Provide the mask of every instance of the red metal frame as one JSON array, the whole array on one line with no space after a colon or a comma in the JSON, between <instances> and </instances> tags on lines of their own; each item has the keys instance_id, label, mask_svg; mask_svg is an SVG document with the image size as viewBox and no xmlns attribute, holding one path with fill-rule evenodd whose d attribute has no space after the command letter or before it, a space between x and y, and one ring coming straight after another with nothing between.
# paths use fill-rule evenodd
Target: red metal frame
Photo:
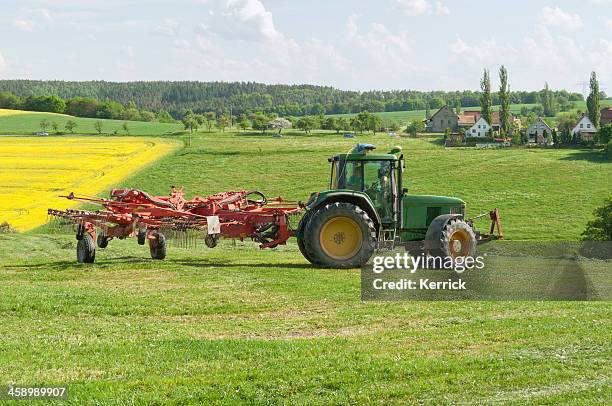
<instances>
[{"instance_id":1,"label":"red metal frame","mask_svg":"<svg viewBox=\"0 0 612 406\"><path fill-rule=\"evenodd\" d=\"M228 191L205 197L195 197L189 200L185 199L183 189L173 187L169 196L151 196L147 193L136 189L115 189L111 191L109 199L71 194L65 197L70 200L74 200L101 205L103 209L95 211L77 210L48 210L49 215L61 218L73 224L84 226L86 231L95 238L95 228L100 229L106 237L122 239L133 236L140 230L146 229L148 238L153 238L160 229L171 229L177 231L185 231L191 229L208 231L207 216L217 216L220 224L220 235L227 238L252 239L259 242L262 249L284 244L294 233L289 227L288 216L303 210L295 203L286 201L279 197L268 201L260 192L238 191ZM250 199L253 194L261 198L257 200Z\"/></svg>"}]
</instances>

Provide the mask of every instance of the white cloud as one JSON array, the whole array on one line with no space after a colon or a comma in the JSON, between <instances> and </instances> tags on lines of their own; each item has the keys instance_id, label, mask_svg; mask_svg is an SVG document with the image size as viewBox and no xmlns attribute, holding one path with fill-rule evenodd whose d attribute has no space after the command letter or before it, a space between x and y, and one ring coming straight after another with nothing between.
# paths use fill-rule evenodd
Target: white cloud
<instances>
[{"instance_id":1,"label":"white cloud","mask_svg":"<svg viewBox=\"0 0 612 406\"><path fill-rule=\"evenodd\" d=\"M266 9L264 5L258 0L227 0L225 10L225 15L241 24L254 27L256 33L260 35L263 39L272 40L281 36L274 24L272 13Z\"/></svg>"},{"instance_id":2,"label":"white cloud","mask_svg":"<svg viewBox=\"0 0 612 406\"><path fill-rule=\"evenodd\" d=\"M612 0L591 0L592 3L600 5L612 5Z\"/></svg>"},{"instance_id":3,"label":"white cloud","mask_svg":"<svg viewBox=\"0 0 612 406\"><path fill-rule=\"evenodd\" d=\"M170 37L174 37L178 35L179 25L175 20L170 19L161 24L157 25L153 30L154 33L161 35Z\"/></svg>"},{"instance_id":4,"label":"white cloud","mask_svg":"<svg viewBox=\"0 0 612 406\"><path fill-rule=\"evenodd\" d=\"M584 24L582 18L576 13L565 12L558 7L553 7L545 6L541 11L538 17L538 21L542 24L549 27L553 27L571 29L581 28Z\"/></svg>"},{"instance_id":5,"label":"white cloud","mask_svg":"<svg viewBox=\"0 0 612 406\"><path fill-rule=\"evenodd\" d=\"M0 52L0 72L2 72L6 70L7 66L7 64L2 54Z\"/></svg>"},{"instance_id":6,"label":"white cloud","mask_svg":"<svg viewBox=\"0 0 612 406\"><path fill-rule=\"evenodd\" d=\"M597 18L599 19L598 20L604 24L608 29L612 29L612 18L610 18L601 16Z\"/></svg>"},{"instance_id":7,"label":"white cloud","mask_svg":"<svg viewBox=\"0 0 612 406\"><path fill-rule=\"evenodd\" d=\"M18 29L24 31L31 32L35 32L37 29L36 25L32 20L18 19L13 21L13 25Z\"/></svg>"},{"instance_id":8,"label":"white cloud","mask_svg":"<svg viewBox=\"0 0 612 406\"><path fill-rule=\"evenodd\" d=\"M179 49L189 49L191 48L191 44L188 40L184 39L177 38L173 40L173 47Z\"/></svg>"},{"instance_id":9,"label":"white cloud","mask_svg":"<svg viewBox=\"0 0 612 406\"><path fill-rule=\"evenodd\" d=\"M37 18L46 21L51 21L52 19L51 13L48 9L38 8L23 8L22 11L27 14L35 18Z\"/></svg>"},{"instance_id":10,"label":"white cloud","mask_svg":"<svg viewBox=\"0 0 612 406\"><path fill-rule=\"evenodd\" d=\"M431 12L432 8L431 3L427 0L395 0L396 5L408 15L412 16L417 15L427 14Z\"/></svg>"},{"instance_id":11,"label":"white cloud","mask_svg":"<svg viewBox=\"0 0 612 406\"><path fill-rule=\"evenodd\" d=\"M133 59L134 57L134 50L132 46L130 45L122 47L120 51L122 55L128 58Z\"/></svg>"},{"instance_id":12,"label":"white cloud","mask_svg":"<svg viewBox=\"0 0 612 406\"><path fill-rule=\"evenodd\" d=\"M396 6L406 14L410 16L422 15L435 13L437 15L441 16L450 15L450 8L441 2L436 2L435 9L430 0L394 0Z\"/></svg>"},{"instance_id":13,"label":"white cloud","mask_svg":"<svg viewBox=\"0 0 612 406\"><path fill-rule=\"evenodd\" d=\"M518 52L511 44L499 43L495 38L483 39L474 43L467 43L461 38L457 38L450 46L451 52L464 60L464 62L474 66L482 66L496 64L503 64L504 59L508 59Z\"/></svg>"},{"instance_id":14,"label":"white cloud","mask_svg":"<svg viewBox=\"0 0 612 406\"><path fill-rule=\"evenodd\" d=\"M436 5L436 15L437 15L441 16L450 15L450 11L449 7L440 2L437 2Z\"/></svg>"}]
</instances>

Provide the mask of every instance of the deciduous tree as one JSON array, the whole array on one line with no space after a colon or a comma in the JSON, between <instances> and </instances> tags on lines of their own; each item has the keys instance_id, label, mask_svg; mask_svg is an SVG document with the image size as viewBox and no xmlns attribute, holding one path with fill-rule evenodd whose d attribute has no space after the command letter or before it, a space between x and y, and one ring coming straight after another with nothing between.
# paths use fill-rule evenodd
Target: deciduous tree
<instances>
[{"instance_id":1,"label":"deciduous tree","mask_svg":"<svg viewBox=\"0 0 612 406\"><path fill-rule=\"evenodd\" d=\"M590 79L590 93L587 99L587 104L588 116L590 120L595 126L597 128L599 128L600 122L600 95L599 84L597 78L596 72L592 71Z\"/></svg>"},{"instance_id":2,"label":"deciduous tree","mask_svg":"<svg viewBox=\"0 0 612 406\"><path fill-rule=\"evenodd\" d=\"M489 69L484 69L483 76L480 83L482 92L480 101L481 107L481 114L484 119L492 126L491 115L491 107L492 103L491 96L491 87Z\"/></svg>"},{"instance_id":3,"label":"deciduous tree","mask_svg":"<svg viewBox=\"0 0 612 406\"><path fill-rule=\"evenodd\" d=\"M77 125L73 120L68 120L65 125L65 129L71 133L74 133L74 129L78 126Z\"/></svg>"},{"instance_id":4,"label":"deciduous tree","mask_svg":"<svg viewBox=\"0 0 612 406\"><path fill-rule=\"evenodd\" d=\"M507 69L502 65L499 70L500 83L499 96L501 106L500 111L500 122L501 132L504 137L509 133L511 128L510 123L510 109L509 90Z\"/></svg>"}]
</instances>

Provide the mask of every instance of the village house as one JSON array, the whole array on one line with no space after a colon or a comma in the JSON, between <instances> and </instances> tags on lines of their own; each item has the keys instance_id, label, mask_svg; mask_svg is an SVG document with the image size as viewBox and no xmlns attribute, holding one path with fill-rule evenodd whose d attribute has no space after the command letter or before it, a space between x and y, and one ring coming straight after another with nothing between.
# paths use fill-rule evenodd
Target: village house
<instances>
[{"instance_id":1,"label":"village house","mask_svg":"<svg viewBox=\"0 0 612 406\"><path fill-rule=\"evenodd\" d=\"M552 128L539 116L530 127L526 130L527 140L528 143L535 143L539 145L552 145Z\"/></svg>"},{"instance_id":2,"label":"village house","mask_svg":"<svg viewBox=\"0 0 612 406\"><path fill-rule=\"evenodd\" d=\"M453 109L446 105L436 112L430 119L426 120L426 132L444 132L449 128L453 131L458 131L461 133L472 133L471 129L480 130L483 128L473 128L481 118L481 112L474 110L466 110L461 115L457 115ZM501 128L500 111L493 111L491 114L492 124L485 122L493 132L499 132ZM510 129L510 135L516 127L520 129L520 119L510 113L509 117Z\"/></svg>"},{"instance_id":3,"label":"village house","mask_svg":"<svg viewBox=\"0 0 612 406\"><path fill-rule=\"evenodd\" d=\"M460 129L469 130L471 131L472 127L481 117L481 112L473 110L466 110L458 118L458 126ZM490 125L492 131L499 132L501 128L500 111L493 111L491 114L491 119L492 123ZM518 127L520 130L520 119L512 114L509 115L510 131L511 135L515 127Z\"/></svg>"},{"instance_id":4,"label":"village house","mask_svg":"<svg viewBox=\"0 0 612 406\"><path fill-rule=\"evenodd\" d=\"M600 126L608 125L612 124L612 107L605 107L607 108L603 108L600 112Z\"/></svg>"},{"instance_id":5,"label":"village house","mask_svg":"<svg viewBox=\"0 0 612 406\"><path fill-rule=\"evenodd\" d=\"M483 117L480 117L477 122L464 132L466 137L488 137L491 127Z\"/></svg>"},{"instance_id":6,"label":"village house","mask_svg":"<svg viewBox=\"0 0 612 406\"><path fill-rule=\"evenodd\" d=\"M585 113L582 117L572 131L572 135L577 134L582 141L593 141L594 135L597 131L597 129Z\"/></svg>"},{"instance_id":7,"label":"village house","mask_svg":"<svg viewBox=\"0 0 612 406\"><path fill-rule=\"evenodd\" d=\"M426 122L426 132L445 132L448 127L452 130L456 129L458 119L457 115L453 109L446 105L441 108L430 118Z\"/></svg>"}]
</instances>

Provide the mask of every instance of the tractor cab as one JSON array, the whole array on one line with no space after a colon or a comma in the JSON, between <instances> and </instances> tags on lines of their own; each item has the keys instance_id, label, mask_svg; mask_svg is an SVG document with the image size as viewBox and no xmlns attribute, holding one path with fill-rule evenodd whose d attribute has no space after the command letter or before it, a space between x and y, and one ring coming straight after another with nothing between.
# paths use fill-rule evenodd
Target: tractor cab
<instances>
[{"instance_id":1,"label":"tractor cab","mask_svg":"<svg viewBox=\"0 0 612 406\"><path fill-rule=\"evenodd\" d=\"M371 200L380 218L380 222L386 227L394 227L401 222L401 204L402 188L401 175L403 163L403 156L399 157L393 153L401 152L401 148L396 147L389 153L372 153L375 148L372 144L358 144L350 153L334 155L330 160L332 165L331 169L330 190L347 190L365 193Z\"/></svg>"}]
</instances>

